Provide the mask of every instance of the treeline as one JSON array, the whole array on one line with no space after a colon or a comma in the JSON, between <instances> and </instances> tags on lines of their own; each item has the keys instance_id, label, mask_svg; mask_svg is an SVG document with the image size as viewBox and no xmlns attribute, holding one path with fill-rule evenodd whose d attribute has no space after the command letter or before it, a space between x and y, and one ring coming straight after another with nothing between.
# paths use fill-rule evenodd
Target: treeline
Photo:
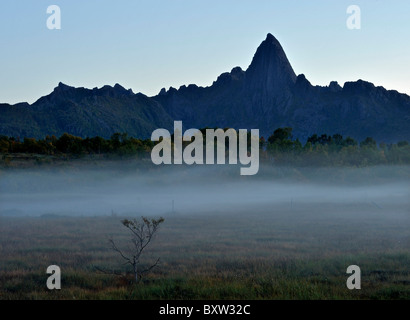
<instances>
[{"instance_id":1,"label":"treeline","mask_svg":"<svg viewBox=\"0 0 410 320\"><path fill-rule=\"evenodd\" d=\"M378 144L373 138L369 137L360 142L350 137L345 138L339 134L335 134L331 136L326 134L319 135L315 134L309 137L304 145L297 139L293 139L292 132L292 128L278 128L266 141L261 137L261 143L262 151L261 158L266 161L278 164L289 164L301 166L310 165L325 165L335 166L339 165L360 166L386 164L410 164L410 146L407 141L403 141L396 143L382 143Z\"/></svg>"},{"instance_id":2,"label":"treeline","mask_svg":"<svg viewBox=\"0 0 410 320\"><path fill-rule=\"evenodd\" d=\"M311 165L327 165L331 166L340 165L346 165L359 166L385 164L410 164L410 144L406 141L388 144L384 143L378 144L373 138L369 137L360 142L350 137L344 137L339 134L329 135L325 134L319 135L315 134L309 137L303 145L298 139L293 139L292 128L287 127L276 129L268 139L260 137L260 161L265 163L285 165L296 165L300 166ZM144 140L128 136L126 133L114 133L109 140L101 137L85 138L77 137L66 133L58 138L54 136L48 136L43 139L26 138L22 140L11 137L0 136L0 153L5 154L21 153L51 155L67 155L77 157L84 155L102 155L135 156L149 159L151 151L155 144L149 139ZM206 128L200 130L205 133ZM230 145L226 142L226 149ZM190 142L184 142L185 146ZM250 140L247 145L250 146Z\"/></svg>"},{"instance_id":3,"label":"treeline","mask_svg":"<svg viewBox=\"0 0 410 320\"><path fill-rule=\"evenodd\" d=\"M12 137L0 136L0 153L25 153L51 155L67 154L77 156L88 154L114 154L122 156L129 155L134 155L138 154L145 155L149 153L154 145L150 139L144 140L130 137L125 133L114 133L109 140L98 136L91 138L82 138L65 133L60 137L48 136L44 139L25 138L21 141Z\"/></svg>"}]
</instances>

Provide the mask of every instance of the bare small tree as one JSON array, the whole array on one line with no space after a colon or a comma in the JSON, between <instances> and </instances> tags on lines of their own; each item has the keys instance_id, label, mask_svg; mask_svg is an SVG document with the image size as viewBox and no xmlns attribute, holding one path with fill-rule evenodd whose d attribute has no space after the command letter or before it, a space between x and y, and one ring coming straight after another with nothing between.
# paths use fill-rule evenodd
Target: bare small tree
<instances>
[{"instance_id":1,"label":"bare small tree","mask_svg":"<svg viewBox=\"0 0 410 320\"><path fill-rule=\"evenodd\" d=\"M125 260L125 264L131 264L136 283L138 282L143 274L149 271L153 268L157 266L159 262L159 257L156 262L146 269L142 270L139 270L140 262L140 258L143 251L151 241L153 237L158 230L160 224L165 220L161 217L158 219L149 219L145 217L141 217L140 221L136 219L131 220L125 219L121 221L123 225L131 231L132 235L132 244L133 246L131 255L124 254L124 252L118 248L116 244L113 239L109 239L113 250L119 253L121 257Z\"/></svg>"}]
</instances>

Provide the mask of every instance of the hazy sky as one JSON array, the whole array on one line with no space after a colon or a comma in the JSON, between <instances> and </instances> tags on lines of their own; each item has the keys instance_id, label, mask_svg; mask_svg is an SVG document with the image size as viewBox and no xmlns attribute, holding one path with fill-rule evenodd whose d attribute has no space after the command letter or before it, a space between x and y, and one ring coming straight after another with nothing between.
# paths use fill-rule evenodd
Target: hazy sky
<instances>
[{"instance_id":1,"label":"hazy sky","mask_svg":"<svg viewBox=\"0 0 410 320\"><path fill-rule=\"evenodd\" d=\"M296 73L304 73L313 85L326 85L334 79L342 85L346 81L365 80L410 94L410 1L363 0L315 0L309 1L283 0L218 0L124 0L120 1L94 0L81 1L77 0L8 0L0 2L0 102L15 103L21 101L34 102L38 98L51 92L60 81L73 86L90 88L119 83L123 86L148 95L155 95L164 87L177 87L193 83L207 87L223 72L230 71L235 65L247 69L258 46L269 31L280 41ZM349 30L346 26L347 15L346 10L351 3L361 7L361 30ZM61 30L50 30L46 28L47 7L54 4L61 7Z\"/></svg>"}]
</instances>

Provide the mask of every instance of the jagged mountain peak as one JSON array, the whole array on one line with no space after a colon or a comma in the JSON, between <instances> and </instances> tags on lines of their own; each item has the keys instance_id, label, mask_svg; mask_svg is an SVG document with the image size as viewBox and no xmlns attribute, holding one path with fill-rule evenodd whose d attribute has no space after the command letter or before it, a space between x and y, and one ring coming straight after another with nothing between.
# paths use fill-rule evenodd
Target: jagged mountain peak
<instances>
[{"instance_id":1,"label":"jagged mountain peak","mask_svg":"<svg viewBox=\"0 0 410 320\"><path fill-rule=\"evenodd\" d=\"M114 96L120 96L125 95L129 96L134 95L132 89L126 89L122 86L119 84L117 83L113 86L106 85L99 89L94 89L98 95L98 93L100 94Z\"/></svg>"},{"instance_id":2,"label":"jagged mountain peak","mask_svg":"<svg viewBox=\"0 0 410 320\"><path fill-rule=\"evenodd\" d=\"M296 79L296 75L293 70L280 43L273 35L269 33L264 41L258 47L251 63L247 71L248 71L259 66L263 66L268 68L274 66L282 68L283 71L287 71L294 82Z\"/></svg>"},{"instance_id":3,"label":"jagged mountain peak","mask_svg":"<svg viewBox=\"0 0 410 320\"><path fill-rule=\"evenodd\" d=\"M272 41L270 40L276 40L277 41L275 37L270 33L268 33L266 37L266 40Z\"/></svg>"},{"instance_id":4,"label":"jagged mountain peak","mask_svg":"<svg viewBox=\"0 0 410 320\"><path fill-rule=\"evenodd\" d=\"M260 91L264 96L271 97L281 95L284 91L284 89L292 87L296 81L296 75L288 60L286 55L280 43L273 35L269 33L264 41L260 44L254 56L250 65L246 71L246 87L252 91Z\"/></svg>"},{"instance_id":5,"label":"jagged mountain peak","mask_svg":"<svg viewBox=\"0 0 410 320\"><path fill-rule=\"evenodd\" d=\"M67 90L73 89L74 87L67 85L62 82L59 82L57 86L57 87L54 88L54 91L58 91Z\"/></svg>"}]
</instances>

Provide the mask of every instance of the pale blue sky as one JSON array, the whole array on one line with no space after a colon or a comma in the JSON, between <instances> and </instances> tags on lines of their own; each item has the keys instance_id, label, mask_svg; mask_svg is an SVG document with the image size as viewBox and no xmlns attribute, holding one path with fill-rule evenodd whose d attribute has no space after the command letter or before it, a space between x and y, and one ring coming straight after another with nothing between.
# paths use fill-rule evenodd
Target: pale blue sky
<instances>
[{"instance_id":1,"label":"pale blue sky","mask_svg":"<svg viewBox=\"0 0 410 320\"><path fill-rule=\"evenodd\" d=\"M0 102L15 103L21 101L33 102L38 98L51 92L60 81L72 86L91 88L118 83L137 92L155 96L162 88L177 87L193 83L207 87L223 72L230 71L235 65L247 69L258 46L269 31L280 41L296 73L303 73L315 85L326 85L334 79L342 85L346 81L365 80L410 94L410 0L360 0L315 0L309 1L283 0L205 0L124 0L120 1L96 0L79 1L75 0L9 0L0 2ZM362 30L349 30L346 26L346 8L352 4L360 5L362 15ZM48 30L46 26L47 15L46 8L53 4L60 5L62 17L62 30Z\"/></svg>"}]
</instances>

